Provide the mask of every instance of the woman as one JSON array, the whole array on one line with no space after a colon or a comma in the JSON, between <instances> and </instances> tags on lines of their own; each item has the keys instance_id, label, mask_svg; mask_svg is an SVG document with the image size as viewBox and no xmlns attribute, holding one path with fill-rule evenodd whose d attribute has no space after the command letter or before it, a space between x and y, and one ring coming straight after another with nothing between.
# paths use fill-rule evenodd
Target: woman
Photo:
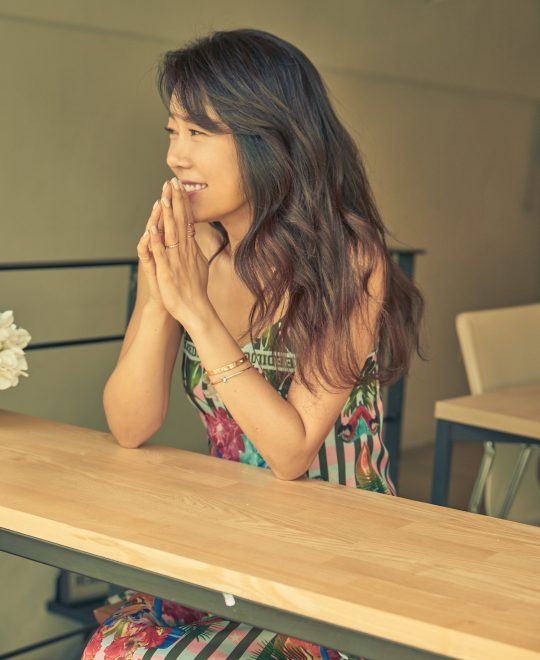
<instances>
[{"instance_id":1,"label":"woman","mask_svg":"<svg viewBox=\"0 0 540 660\"><path fill-rule=\"evenodd\" d=\"M294 45L266 32L246 29L213 33L163 57L159 68L158 87L169 112L167 164L176 177L165 183L137 249L140 260L137 299L117 364L104 390L104 405L110 429L121 445L138 448L158 430L166 417L173 366L180 348L185 390L207 428L210 455L269 468L278 479L313 478L395 495L382 434L381 384L393 382L408 371L423 312L423 297L388 254L385 233L357 149L333 111L321 77L308 59ZM83 658L309 658L340 658L338 651L224 619L139 592L128 592L120 608L101 624L86 647Z\"/></svg>"}]
</instances>

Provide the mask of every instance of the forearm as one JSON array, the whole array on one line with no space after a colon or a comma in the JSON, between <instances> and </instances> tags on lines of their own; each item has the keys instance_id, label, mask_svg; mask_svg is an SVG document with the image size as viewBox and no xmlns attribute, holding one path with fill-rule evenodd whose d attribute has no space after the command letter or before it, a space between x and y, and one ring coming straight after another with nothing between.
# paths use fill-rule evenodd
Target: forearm
<instances>
[{"instance_id":1,"label":"forearm","mask_svg":"<svg viewBox=\"0 0 540 660\"><path fill-rule=\"evenodd\" d=\"M252 368L225 383L218 382L214 387L227 408L243 432L254 445L277 477L284 479L290 479L300 475L305 469L305 430L301 417L293 406L277 392L274 388L256 369ZM242 350L223 324L214 309L208 311L195 322L186 328L196 347L203 366L209 372L242 357Z\"/></svg>"},{"instance_id":2,"label":"forearm","mask_svg":"<svg viewBox=\"0 0 540 660\"><path fill-rule=\"evenodd\" d=\"M137 447L153 435L161 426L165 417L168 405L171 375L175 360L181 330L176 320L167 311L148 306L143 309L137 333L125 354L121 357L106 384L103 395L103 403L110 430L119 443L127 447Z\"/></svg>"}]
</instances>

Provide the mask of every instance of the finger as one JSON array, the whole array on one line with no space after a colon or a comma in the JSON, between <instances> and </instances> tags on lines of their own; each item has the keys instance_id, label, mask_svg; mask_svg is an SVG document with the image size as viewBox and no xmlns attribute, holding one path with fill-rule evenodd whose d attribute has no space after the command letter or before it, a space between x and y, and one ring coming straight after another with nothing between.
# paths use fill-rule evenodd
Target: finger
<instances>
[{"instance_id":1,"label":"finger","mask_svg":"<svg viewBox=\"0 0 540 660\"><path fill-rule=\"evenodd\" d=\"M163 234L164 236L164 223L163 214L161 211L161 207L160 210L160 214L159 219L157 224L159 233ZM166 187L166 181L162 188L162 191L164 191Z\"/></svg>"},{"instance_id":2,"label":"finger","mask_svg":"<svg viewBox=\"0 0 540 660\"><path fill-rule=\"evenodd\" d=\"M186 241L195 242L194 237L188 235L194 233L194 224L193 213L189 196L181 181L176 180L178 184L178 197L180 202L177 223L179 235Z\"/></svg>"},{"instance_id":3,"label":"finger","mask_svg":"<svg viewBox=\"0 0 540 660\"><path fill-rule=\"evenodd\" d=\"M166 252L162 238L157 229L156 225L151 225L149 233L150 237L150 245L158 274L165 267L169 268Z\"/></svg>"},{"instance_id":4,"label":"finger","mask_svg":"<svg viewBox=\"0 0 540 660\"><path fill-rule=\"evenodd\" d=\"M147 274L151 275L155 275L155 262L151 252L149 248L150 240L150 235L147 229L137 244L137 252L139 259L142 263L143 267Z\"/></svg>"},{"instance_id":5,"label":"finger","mask_svg":"<svg viewBox=\"0 0 540 660\"><path fill-rule=\"evenodd\" d=\"M145 228L149 232L151 224L156 224L160 229L160 223L162 226L161 209L160 201L161 200L157 199L154 204ZM149 247L150 253L153 252L149 241ZM163 231L163 229L160 230Z\"/></svg>"},{"instance_id":6,"label":"finger","mask_svg":"<svg viewBox=\"0 0 540 660\"><path fill-rule=\"evenodd\" d=\"M161 208L160 201L159 199L155 201L146 225L145 229L148 233L152 224L156 224L157 225L161 216ZM148 248L151 254L152 250L149 240L148 243Z\"/></svg>"},{"instance_id":7,"label":"finger","mask_svg":"<svg viewBox=\"0 0 540 660\"><path fill-rule=\"evenodd\" d=\"M164 227L164 246L175 245L178 241L178 231L173 212L171 191L172 187L168 181L166 181L161 200L162 212Z\"/></svg>"},{"instance_id":8,"label":"finger","mask_svg":"<svg viewBox=\"0 0 540 660\"><path fill-rule=\"evenodd\" d=\"M171 181L172 185L173 215L177 230L177 235L185 239L186 231L185 208L182 191L186 192L182 185L175 176Z\"/></svg>"},{"instance_id":9,"label":"finger","mask_svg":"<svg viewBox=\"0 0 540 660\"><path fill-rule=\"evenodd\" d=\"M161 208L159 200L156 200L153 206L145 228L147 230L149 230L152 224L158 224L158 220L160 219L161 213Z\"/></svg>"},{"instance_id":10,"label":"finger","mask_svg":"<svg viewBox=\"0 0 540 660\"><path fill-rule=\"evenodd\" d=\"M143 261L147 258L151 256L151 252L147 254L149 247L149 232L151 224L157 224L161 211L159 199L154 202L147 222L145 230L137 246L137 252L139 256Z\"/></svg>"}]
</instances>

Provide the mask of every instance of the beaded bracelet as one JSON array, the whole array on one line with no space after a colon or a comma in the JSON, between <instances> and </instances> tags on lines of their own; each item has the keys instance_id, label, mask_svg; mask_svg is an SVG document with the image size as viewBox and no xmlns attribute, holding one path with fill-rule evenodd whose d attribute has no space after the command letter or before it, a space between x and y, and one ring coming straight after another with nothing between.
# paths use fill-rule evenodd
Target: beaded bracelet
<instances>
[{"instance_id":1,"label":"beaded bracelet","mask_svg":"<svg viewBox=\"0 0 540 660\"><path fill-rule=\"evenodd\" d=\"M250 362L246 367L234 373L227 376L221 376L219 377L215 380L210 380L210 383L213 385L220 383L225 383L232 378L252 368L252 366Z\"/></svg>"}]
</instances>

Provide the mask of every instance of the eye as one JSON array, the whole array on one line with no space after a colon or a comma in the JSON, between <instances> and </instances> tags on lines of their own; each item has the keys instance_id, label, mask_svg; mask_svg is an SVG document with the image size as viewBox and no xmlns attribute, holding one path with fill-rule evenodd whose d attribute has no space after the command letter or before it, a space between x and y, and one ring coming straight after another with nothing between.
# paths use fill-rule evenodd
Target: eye
<instances>
[{"instance_id":1,"label":"eye","mask_svg":"<svg viewBox=\"0 0 540 660\"><path fill-rule=\"evenodd\" d=\"M195 129L188 129L192 134L192 135L192 136L201 135L206 135L206 134L202 132ZM174 134L175 130L169 127L164 127L164 129L169 135ZM193 134L197 134L195 135L193 135Z\"/></svg>"}]
</instances>

